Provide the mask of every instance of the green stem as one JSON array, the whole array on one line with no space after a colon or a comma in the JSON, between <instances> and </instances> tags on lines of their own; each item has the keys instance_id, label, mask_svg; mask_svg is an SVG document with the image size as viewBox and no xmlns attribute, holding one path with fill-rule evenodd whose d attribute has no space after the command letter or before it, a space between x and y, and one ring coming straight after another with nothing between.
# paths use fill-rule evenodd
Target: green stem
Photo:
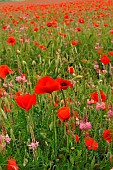
<instances>
[{"instance_id":1,"label":"green stem","mask_svg":"<svg viewBox=\"0 0 113 170\"><path fill-rule=\"evenodd\" d=\"M54 137L54 153L55 159L57 156L57 136L56 123L56 114L53 109L53 123ZM52 93L51 94L51 96L54 104L54 99Z\"/></svg>"},{"instance_id":2,"label":"green stem","mask_svg":"<svg viewBox=\"0 0 113 170\"><path fill-rule=\"evenodd\" d=\"M61 90L64 102L65 108L66 106L66 101L64 93L62 89Z\"/></svg>"}]
</instances>

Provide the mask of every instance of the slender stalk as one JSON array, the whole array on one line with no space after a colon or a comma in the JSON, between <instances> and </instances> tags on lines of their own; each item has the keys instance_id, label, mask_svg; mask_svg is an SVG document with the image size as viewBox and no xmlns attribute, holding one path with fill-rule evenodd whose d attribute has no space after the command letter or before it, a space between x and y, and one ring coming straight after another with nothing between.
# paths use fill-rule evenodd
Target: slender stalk
<instances>
[{"instance_id":1,"label":"slender stalk","mask_svg":"<svg viewBox=\"0 0 113 170\"><path fill-rule=\"evenodd\" d=\"M65 108L66 106L66 101L64 93L62 89L61 88L61 92L63 97Z\"/></svg>"},{"instance_id":2,"label":"slender stalk","mask_svg":"<svg viewBox=\"0 0 113 170\"><path fill-rule=\"evenodd\" d=\"M57 156L57 136L56 123L56 115L54 111L54 108L53 111L53 123L54 137L54 153L55 159ZM51 96L54 104L54 99L52 93L51 94Z\"/></svg>"}]
</instances>

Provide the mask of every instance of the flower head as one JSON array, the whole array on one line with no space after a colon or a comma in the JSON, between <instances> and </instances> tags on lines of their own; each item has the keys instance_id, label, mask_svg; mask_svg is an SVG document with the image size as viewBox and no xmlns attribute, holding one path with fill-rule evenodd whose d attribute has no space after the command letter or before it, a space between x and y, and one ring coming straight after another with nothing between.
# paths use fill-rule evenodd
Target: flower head
<instances>
[{"instance_id":1,"label":"flower head","mask_svg":"<svg viewBox=\"0 0 113 170\"><path fill-rule=\"evenodd\" d=\"M68 88L68 87L72 88L73 86L73 84L68 80L61 78L57 78L56 80L60 85L62 90L63 89L64 90Z\"/></svg>"},{"instance_id":2,"label":"flower head","mask_svg":"<svg viewBox=\"0 0 113 170\"><path fill-rule=\"evenodd\" d=\"M81 121L80 124L80 129L83 130L89 130L93 127L92 126L90 122L85 122Z\"/></svg>"},{"instance_id":3,"label":"flower head","mask_svg":"<svg viewBox=\"0 0 113 170\"><path fill-rule=\"evenodd\" d=\"M108 111L108 116L109 118L113 117L113 110L111 109L109 110Z\"/></svg>"},{"instance_id":4,"label":"flower head","mask_svg":"<svg viewBox=\"0 0 113 170\"><path fill-rule=\"evenodd\" d=\"M35 141L37 142L33 142L27 146L31 147L29 148L33 150L35 149L39 146L39 142Z\"/></svg>"},{"instance_id":5,"label":"flower head","mask_svg":"<svg viewBox=\"0 0 113 170\"><path fill-rule=\"evenodd\" d=\"M105 140L109 143L111 143L111 139L112 141L111 136L111 132L108 128L107 130L104 130L103 135L104 140Z\"/></svg>"},{"instance_id":6,"label":"flower head","mask_svg":"<svg viewBox=\"0 0 113 170\"><path fill-rule=\"evenodd\" d=\"M101 62L105 65L109 64L110 62L110 60L108 56L104 54L101 56Z\"/></svg>"},{"instance_id":7,"label":"flower head","mask_svg":"<svg viewBox=\"0 0 113 170\"><path fill-rule=\"evenodd\" d=\"M14 37L12 36L13 37L9 37L7 40L8 44L12 45L13 47L16 43L16 41Z\"/></svg>"},{"instance_id":8,"label":"flower head","mask_svg":"<svg viewBox=\"0 0 113 170\"><path fill-rule=\"evenodd\" d=\"M58 117L61 121L68 120L70 117L70 108L66 107L62 107L64 108L60 108L57 113Z\"/></svg>"},{"instance_id":9,"label":"flower head","mask_svg":"<svg viewBox=\"0 0 113 170\"><path fill-rule=\"evenodd\" d=\"M71 74L73 74L75 71L73 67L74 66L70 66L66 69L68 73L69 72Z\"/></svg>"},{"instance_id":10,"label":"flower head","mask_svg":"<svg viewBox=\"0 0 113 170\"><path fill-rule=\"evenodd\" d=\"M46 76L42 78L38 81L38 82L35 87L35 93L38 94L52 93L53 91L57 91L61 89L60 84L55 80L51 77L50 76Z\"/></svg>"},{"instance_id":11,"label":"flower head","mask_svg":"<svg viewBox=\"0 0 113 170\"><path fill-rule=\"evenodd\" d=\"M97 150L98 148L98 143L92 138L91 137L87 137L85 140L85 144L88 150Z\"/></svg>"},{"instance_id":12,"label":"flower head","mask_svg":"<svg viewBox=\"0 0 113 170\"><path fill-rule=\"evenodd\" d=\"M16 160L8 160L7 166L7 170L19 170L19 168L16 162Z\"/></svg>"},{"instance_id":13,"label":"flower head","mask_svg":"<svg viewBox=\"0 0 113 170\"><path fill-rule=\"evenodd\" d=\"M5 79L8 74L13 74L13 71L6 65L1 65L0 68L0 77L3 79Z\"/></svg>"},{"instance_id":14,"label":"flower head","mask_svg":"<svg viewBox=\"0 0 113 170\"><path fill-rule=\"evenodd\" d=\"M99 96L97 92L95 92L91 94L91 98L94 102L95 105L99 100ZM104 101L102 102L106 101L106 96L102 91L101 89L100 92L100 97L101 101Z\"/></svg>"},{"instance_id":15,"label":"flower head","mask_svg":"<svg viewBox=\"0 0 113 170\"><path fill-rule=\"evenodd\" d=\"M30 110L30 108L34 105L36 105L36 95L35 94L31 95L29 94L25 94L23 95L17 96L15 99L16 102L19 107L21 107L21 108L26 110L26 111Z\"/></svg>"}]
</instances>

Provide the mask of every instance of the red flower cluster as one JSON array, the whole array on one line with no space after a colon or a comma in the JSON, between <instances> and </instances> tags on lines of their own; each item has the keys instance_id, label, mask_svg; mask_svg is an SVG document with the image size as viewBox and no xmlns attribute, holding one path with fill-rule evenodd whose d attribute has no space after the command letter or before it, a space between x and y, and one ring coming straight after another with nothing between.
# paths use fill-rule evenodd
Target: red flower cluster
<instances>
[{"instance_id":1,"label":"red flower cluster","mask_svg":"<svg viewBox=\"0 0 113 170\"><path fill-rule=\"evenodd\" d=\"M17 164L16 165L16 160L8 160L7 166L7 170L19 170L19 168Z\"/></svg>"},{"instance_id":2,"label":"red flower cluster","mask_svg":"<svg viewBox=\"0 0 113 170\"><path fill-rule=\"evenodd\" d=\"M16 43L16 41L14 37L9 37L7 40L8 44L12 45L13 47Z\"/></svg>"},{"instance_id":3,"label":"red flower cluster","mask_svg":"<svg viewBox=\"0 0 113 170\"><path fill-rule=\"evenodd\" d=\"M79 17L78 22L84 24L84 19L82 18L80 18Z\"/></svg>"},{"instance_id":4,"label":"red flower cluster","mask_svg":"<svg viewBox=\"0 0 113 170\"><path fill-rule=\"evenodd\" d=\"M111 34L113 34L113 29L108 32Z\"/></svg>"},{"instance_id":5,"label":"red flower cluster","mask_svg":"<svg viewBox=\"0 0 113 170\"><path fill-rule=\"evenodd\" d=\"M24 94L26 95L21 95L15 98L17 105L23 109L27 110L25 111L31 110L29 109L33 106L31 105L36 105L36 95L34 94L32 95L28 94Z\"/></svg>"},{"instance_id":6,"label":"red flower cluster","mask_svg":"<svg viewBox=\"0 0 113 170\"><path fill-rule=\"evenodd\" d=\"M68 120L70 117L70 108L66 107L62 107L64 108L60 108L57 113L58 117L61 121Z\"/></svg>"},{"instance_id":7,"label":"red flower cluster","mask_svg":"<svg viewBox=\"0 0 113 170\"><path fill-rule=\"evenodd\" d=\"M95 93L91 94L91 99L94 100L94 104L95 104L99 101L99 97L97 92L93 92ZM101 89L100 92L100 97L102 102L106 101L106 96L102 91Z\"/></svg>"},{"instance_id":8,"label":"red flower cluster","mask_svg":"<svg viewBox=\"0 0 113 170\"><path fill-rule=\"evenodd\" d=\"M60 78L57 78L56 80L60 85L62 90L66 90L68 87L72 88L73 87L72 83L68 80Z\"/></svg>"},{"instance_id":9,"label":"red flower cluster","mask_svg":"<svg viewBox=\"0 0 113 170\"><path fill-rule=\"evenodd\" d=\"M13 74L13 71L6 65L1 65L0 68L0 77L3 79L5 79L8 74Z\"/></svg>"},{"instance_id":10,"label":"red flower cluster","mask_svg":"<svg viewBox=\"0 0 113 170\"><path fill-rule=\"evenodd\" d=\"M78 44L78 40L74 41L74 40L70 43L74 46L76 46Z\"/></svg>"},{"instance_id":11,"label":"red flower cluster","mask_svg":"<svg viewBox=\"0 0 113 170\"><path fill-rule=\"evenodd\" d=\"M101 62L105 65L109 64L110 62L110 60L108 56L104 54L101 56Z\"/></svg>"},{"instance_id":12,"label":"red flower cluster","mask_svg":"<svg viewBox=\"0 0 113 170\"><path fill-rule=\"evenodd\" d=\"M75 136L75 142L78 143L79 141L80 140L78 135L76 133Z\"/></svg>"},{"instance_id":13,"label":"red flower cluster","mask_svg":"<svg viewBox=\"0 0 113 170\"><path fill-rule=\"evenodd\" d=\"M60 78L57 78L55 81L52 77L48 76L44 76L46 77L41 78L38 82L35 87L35 93L38 94L52 93L54 91L58 91L62 89L64 89L64 90L68 88L70 85L71 89L73 85L72 85L70 81Z\"/></svg>"},{"instance_id":14,"label":"red flower cluster","mask_svg":"<svg viewBox=\"0 0 113 170\"><path fill-rule=\"evenodd\" d=\"M111 132L108 128L107 130L104 130L103 135L104 140L105 140L109 143L110 143L112 139L111 136Z\"/></svg>"},{"instance_id":15,"label":"red flower cluster","mask_svg":"<svg viewBox=\"0 0 113 170\"><path fill-rule=\"evenodd\" d=\"M52 22L48 22L46 25L48 26L46 27L52 27Z\"/></svg>"},{"instance_id":16,"label":"red flower cluster","mask_svg":"<svg viewBox=\"0 0 113 170\"><path fill-rule=\"evenodd\" d=\"M76 31L80 32L82 30L80 29L82 28L78 27L77 26Z\"/></svg>"},{"instance_id":17,"label":"red flower cluster","mask_svg":"<svg viewBox=\"0 0 113 170\"><path fill-rule=\"evenodd\" d=\"M88 150L97 150L98 148L98 143L92 138L91 137L87 137L85 140L85 144Z\"/></svg>"},{"instance_id":18,"label":"red flower cluster","mask_svg":"<svg viewBox=\"0 0 113 170\"><path fill-rule=\"evenodd\" d=\"M68 73L69 72L71 74L73 74L75 71L73 67L74 66L70 66L66 69Z\"/></svg>"},{"instance_id":19,"label":"red flower cluster","mask_svg":"<svg viewBox=\"0 0 113 170\"><path fill-rule=\"evenodd\" d=\"M53 93L51 92L56 91L60 90L60 84L55 80L49 76L44 76L46 77L41 78L38 82L35 88L35 93L38 94Z\"/></svg>"},{"instance_id":20,"label":"red flower cluster","mask_svg":"<svg viewBox=\"0 0 113 170\"><path fill-rule=\"evenodd\" d=\"M34 28L34 32L36 32L40 29L37 27L36 27Z\"/></svg>"},{"instance_id":21,"label":"red flower cluster","mask_svg":"<svg viewBox=\"0 0 113 170\"><path fill-rule=\"evenodd\" d=\"M113 51L109 51L108 54L111 56L113 56Z\"/></svg>"}]
</instances>

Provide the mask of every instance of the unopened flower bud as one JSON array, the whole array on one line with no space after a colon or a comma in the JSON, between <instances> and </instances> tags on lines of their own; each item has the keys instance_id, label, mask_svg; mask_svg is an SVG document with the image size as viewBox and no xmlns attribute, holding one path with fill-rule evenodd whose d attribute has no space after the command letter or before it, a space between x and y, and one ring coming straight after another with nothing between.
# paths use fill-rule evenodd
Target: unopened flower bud
<instances>
[{"instance_id":1,"label":"unopened flower bud","mask_svg":"<svg viewBox=\"0 0 113 170\"><path fill-rule=\"evenodd\" d=\"M32 66L33 64L35 67L36 63L34 59L32 62Z\"/></svg>"},{"instance_id":2,"label":"unopened flower bud","mask_svg":"<svg viewBox=\"0 0 113 170\"><path fill-rule=\"evenodd\" d=\"M22 61L24 65L26 65L26 61Z\"/></svg>"},{"instance_id":3,"label":"unopened flower bud","mask_svg":"<svg viewBox=\"0 0 113 170\"><path fill-rule=\"evenodd\" d=\"M16 53L17 51L17 54L21 54L20 50L17 49Z\"/></svg>"}]
</instances>

